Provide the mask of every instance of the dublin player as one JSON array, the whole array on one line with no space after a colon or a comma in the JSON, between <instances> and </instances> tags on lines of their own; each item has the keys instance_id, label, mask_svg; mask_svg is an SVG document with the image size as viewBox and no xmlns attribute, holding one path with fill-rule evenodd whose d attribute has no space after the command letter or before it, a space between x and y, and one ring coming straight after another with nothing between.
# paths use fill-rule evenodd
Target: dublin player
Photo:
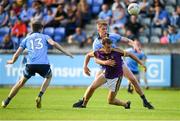
<instances>
[{"instance_id":1,"label":"dublin player","mask_svg":"<svg viewBox=\"0 0 180 121\"><path fill-rule=\"evenodd\" d=\"M28 52L27 62L24 72L23 70L23 74L19 80L13 87L10 92L7 98L3 101L2 102L2 107L5 108L9 104L12 99L18 92L21 89L28 79L35 75L36 72L44 78L44 81L42 85L39 93L36 99L36 104L37 108L41 108L41 102L42 96L46 90L50 82L52 77L52 73L50 67L49 61L47 55L48 47L48 43L53 46L60 51L64 53L68 56L73 57L72 54L64 50L64 48L56 42L52 40L49 36L41 33L43 29L41 22L35 21L33 21L31 26L32 30L32 33L28 35L27 36L21 43L20 46L15 53L12 58L12 59L7 61L7 64L11 64L15 63L22 51L26 48Z\"/></svg>"}]
</instances>

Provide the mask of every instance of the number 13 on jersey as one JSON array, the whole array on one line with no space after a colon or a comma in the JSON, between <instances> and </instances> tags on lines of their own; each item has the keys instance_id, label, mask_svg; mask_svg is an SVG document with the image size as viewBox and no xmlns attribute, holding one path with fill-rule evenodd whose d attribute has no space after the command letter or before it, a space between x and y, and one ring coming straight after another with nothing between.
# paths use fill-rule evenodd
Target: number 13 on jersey
<instances>
[{"instance_id":1,"label":"number 13 on jersey","mask_svg":"<svg viewBox=\"0 0 180 121\"><path fill-rule=\"evenodd\" d=\"M42 38L38 38L36 39L33 41L34 40L30 40L32 50L36 49L40 49L43 48Z\"/></svg>"}]
</instances>

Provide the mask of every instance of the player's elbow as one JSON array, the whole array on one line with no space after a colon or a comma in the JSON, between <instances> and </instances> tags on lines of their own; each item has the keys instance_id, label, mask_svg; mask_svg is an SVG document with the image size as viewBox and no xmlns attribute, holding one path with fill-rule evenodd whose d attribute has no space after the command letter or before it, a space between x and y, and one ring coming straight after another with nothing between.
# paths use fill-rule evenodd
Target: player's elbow
<instances>
[{"instance_id":1,"label":"player's elbow","mask_svg":"<svg viewBox=\"0 0 180 121\"><path fill-rule=\"evenodd\" d=\"M93 54L91 53L87 53L86 56L88 58L92 58L93 56Z\"/></svg>"},{"instance_id":2,"label":"player's elbow","mask_svg":"<svg viewBox=\"0 0 180 121\"><path fill-rule=\"evenodd\" d=\"M128 56L133 59L134 58L133 54L129 53L128 52Z\"/></svg>"},{"instance_id":3,"label":"player's elbow","mask_svg":"<svg viewBox=\"0 0 180 121\"><path fill-rule=\"evenodd\" d=\"M56 46L57 43L53 41L50 43L50 45L55 46Z\"/></svg>"},{"instance_id":4,"label":"player's elbow","mask_svg":"<svg viewBox=\"0 0 180 121\"><path fill-rule=\"evenodd\" d=\"M51 39L48 39L48 43L52 46L55 46L56 44L56 42Z\"/></svg>"}]
</instances>

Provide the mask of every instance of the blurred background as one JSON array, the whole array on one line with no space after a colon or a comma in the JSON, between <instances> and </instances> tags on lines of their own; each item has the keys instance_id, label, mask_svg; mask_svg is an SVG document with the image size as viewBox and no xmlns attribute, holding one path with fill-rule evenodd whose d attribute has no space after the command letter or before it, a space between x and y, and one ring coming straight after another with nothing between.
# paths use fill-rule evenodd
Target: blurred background
<instances>
[{"instance_id":1,"label":"blurred background","mask_svg":"<svg viewBox=\"0 0 180 121\"><path fill-rule=\"evenodd\" d=\"M146 75L149 82L149 86L156 87L180 87L180 70L180 13L180 0L110 0L35 0L1 0L0 5L0 81L0 85L12 85L18 80L25 62L23 54L14 65L6 65L6 60L11 58L12 54L14 53L25 36L31 31L30 26L30 21L34 20L38 20L42 21L44 28L43 33L44 33L50 36L57 42L63 45L66 49L75 54L75 58L73 60L60 54L49 45L49 58L51 63L54 76L51 85L72 86L85 86L91 83L95 74L98 69L97 65L92 60L90 64L91 77L84 76L82 68L85 54L92 49L92 44L94 39L97 35L96 28L96 19L106 19L109 23L109 32L114 32L131 39L141 41L144 52L147 54L147 60L146 64L148 68ZM127 12L127 6L132 2L137 2L141 7L141 13L137 16L130 16ZM36 77L29 80L28 85L39 85L43 82L41 77ZM118 46L124 49L129 47L120 42ZM127 81L123 81L122 85L127 86Z\"/></svg>"}]
</instances>

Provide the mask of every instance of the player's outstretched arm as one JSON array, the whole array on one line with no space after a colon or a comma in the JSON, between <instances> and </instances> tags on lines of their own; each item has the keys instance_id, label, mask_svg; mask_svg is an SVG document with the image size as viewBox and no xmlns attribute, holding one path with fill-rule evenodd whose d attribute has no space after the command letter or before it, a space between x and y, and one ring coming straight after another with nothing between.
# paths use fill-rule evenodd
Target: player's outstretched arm
<instances>
[{"instance_id":1,"label":"player's outstretched arm","mask_svg":"<svg viewBox=\"0 0 180 121\"><path fill-rule=\"evenodd\" d=\"M90 60L91 57L94 57L94 53L95 52L91 51L87 53L85 57L83 68L84 73L88 75L89 76L90 76L90 72L91 72L89 68L88 69L88 64Z\"/></svg>"},{"instance_id":2,"label":"player's outstretched arm","mask_svg":"<svg viewBox=\"0 0 180 121\"><path fill-rule=\"evenodd\" d=\"M94 54L95 58L95 62L98 64L102 65L115 66L116 65L115 61L111 59L107 60L102 60L97 57L96 53Z\"/></svg>"},{"instance_id":3,"label":"player's outstretched arm","mask_svg":"<svg viewBox=\"0 0 180 121\"><path fill-rule=\"evenodd\" d=\"M7 61L7 64L13 64L18 58L20 54L24 49L21 47L19 47L13 56L12 59Z\"/></svg>"},{"instance_id":4,"label":"player's outstretched arm","mask_svg":"<svg viewBox=\"0 0 180 121\"><path fill-rule=\"evenodd\" d=\"M145 72L146 72L146 67L141 60L140 60L134 55L128 52L126 52L126 56L128 56L135 60L135 61L143 67Z\"/></svg>"},{"instance_id":5,"label":"player's outstretched arm","mask_svg":"<svg viewBox=\"0 0 180 121\"><path fill-rule=\"evenodd\" d=\"M123 36L121 40L131 46L139 52L141 52L141 49L136 45L134 41L125 37L124 38Z\"/></svg>"},{"instance_id":6,"label":"player's outstretched arm","mask_svg":"<svg viewBox=\"0 0 180 121\"><path fill-rule=\"evenodd\" d=\"M95 62L98 64L102 65L115 66L116 65L115 61L111 59L107 60L101 60L95 57Z\"/></svg>"},{"instance_id":7,"label":"player's outstretched arm","mask_svg":"<svg viewBox=\"0 0 180 121\"><path fill-rule=\"evenodd\" d=\"M127 37L123 37L121 38L122 42L124 42L131 46L135 45L134 44L133 40L127 38Z\"/></svg>"},{"instance_id":8,"label":"player's outstretched arm","mask_svg":"<svg viewBox=\"0 0 180 121\"><path fill-rule=\"evenodd\" d=\"M73 56L70 52L66 51L63 47L56 42L51 39L48 39L48 43L53 46L57 49L62 52L68 56L71 56L69 57L73 58Z\"/></svg>"}]
</instances>

